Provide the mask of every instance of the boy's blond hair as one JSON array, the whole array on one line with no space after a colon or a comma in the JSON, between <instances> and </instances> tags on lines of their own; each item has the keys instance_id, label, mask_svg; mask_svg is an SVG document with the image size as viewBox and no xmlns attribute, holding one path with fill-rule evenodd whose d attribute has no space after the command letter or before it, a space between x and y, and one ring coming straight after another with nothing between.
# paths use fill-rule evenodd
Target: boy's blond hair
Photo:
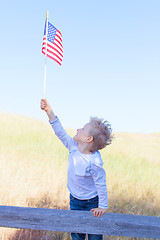
<instances>
[{"instance_id":1,"label":"boy's blond hair","mask_svg":"<svg viewBox=\"0 0 160 240\"><path fill-rule=\"evenodd\" d=\"M91 151L93 152L98 150L102 149L108 145L112 143L113 136L112 131L111 125L110 125L108 121L103 121L105 120L95 117L91 117L90 119L90 123L93 127L90 131L90 133L93 137L93 142Z\"/></svg>"}]
</instances>

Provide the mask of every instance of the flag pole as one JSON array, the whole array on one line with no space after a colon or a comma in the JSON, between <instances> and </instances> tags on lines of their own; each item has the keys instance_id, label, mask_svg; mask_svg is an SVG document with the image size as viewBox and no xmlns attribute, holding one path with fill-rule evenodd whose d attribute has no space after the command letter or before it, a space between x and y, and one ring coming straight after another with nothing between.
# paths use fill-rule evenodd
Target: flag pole
<instances>
[{"instance_id":1,"label":"flag pole","mask_svg":"<svg viewBox=\"0 0 160 240\"><path fill-rule=\"evenodd\" d=\"M44 79L44 100L46 96L46 69L47 55L47 42L48 28L48 14L49 16L48 11L47 9L46 20L46 43L45 58L45 64Z\"/></svg>"}]
</instances>

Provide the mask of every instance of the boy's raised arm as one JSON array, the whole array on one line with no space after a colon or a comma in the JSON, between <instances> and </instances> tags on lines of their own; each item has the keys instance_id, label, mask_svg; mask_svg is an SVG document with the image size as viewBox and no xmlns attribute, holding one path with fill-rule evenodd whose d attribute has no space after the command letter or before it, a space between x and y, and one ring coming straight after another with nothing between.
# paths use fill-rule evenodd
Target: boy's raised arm
<instances>
[{"instance_id":1,"label":"boy's raised arm","mask_svg":"<svg viewBox=\"0 0 160 240\"><path fill-rule=\"evenodd\" d=\"M70 150L70 149L75 142L72 138L72 137L69 136L61 124L60 120L56 117L49 103L46 99L42 99L40 105L41 109L45 111L47 114L51 125L56 135L61 141L64 145L64 146Z\"/></svg>"},{"instance_id":2,"label":"boy's raised arm","mask_svg":"<svg viewBox=\"0 0 160 240\"><path fill-rule=\"evenodd\" d=\"M56 118L56 117L49 103L46 99L41 99L41 101L40 105L41 109L45 111L47 114L50 121L54 121Z\"/></svg>"}]
</instances>

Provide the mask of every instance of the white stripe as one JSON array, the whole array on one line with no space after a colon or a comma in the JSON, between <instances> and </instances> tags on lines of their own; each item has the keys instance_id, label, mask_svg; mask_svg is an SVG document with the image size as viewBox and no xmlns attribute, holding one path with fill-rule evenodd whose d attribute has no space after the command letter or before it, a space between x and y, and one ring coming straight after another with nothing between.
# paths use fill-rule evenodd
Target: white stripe
<instances>
[{"instance_id":1,"label":"white stripe","mask_svg":"<svg viewBox=\"0 0 160 240\"><path fill-rule=\"evenodd\" d=\"M47 46L47 54L52 55L52 53L49 53L48 50L49 50L54 53L60 58L59 61L61 60L62 62L63 57L60 57L62 56L58 54L57 51L56 51L52 49ZM45 49L42 50L45 52Z\"/></svg>"},{"instance_id":2,"label":"white stripe","mask_svg":"<svg viewBox=\"0 0 160 240\"><path fill-rule=\"evenodd\" d=\"M62 42L62 37L57 31L56 34L57 35L60 37L60 41Z\"/></svg>"},{"instance_id":3,"label":"white stripe","mask_svg":"<svg viewBox=\"0 0 160 240\"><path fill-rule=\"evenodd\" d=\"M59 46L62 51L63 51L63 47L62 46L64 45L61 46L57 40L59 40L59 39L55 37L54 42L55 40L55 43ZM62 43L61 42L61 44L62 44Z\"/></svg>"},{"instance_id":4,"label":"white stripe","mask_svg":"<svg viewBox=\"0 0 160 240\"><path fill-rule=\"evenodd\" d=\"M63 57L60 57L62 56L58 54L57 51L56 51L52 49L50 49L51 51L52 52L56 54L60 59L62 62ZM48 49L49 49L49 48L48 47ZM50 54L51 54L51 53L50 52Z\"/></svg>"},{"instance_id":5,"label":"white stripe","mask_svg":"<svg viewBox=\"0 0 160 240\"><path fill-rule=\"evenodd\" d=\"M61 58L63 58L63 52L61 52L56 46L52 44L55 49L55 50L50 47L49 45L47 45L47 49L49 49L50 51L52 51L58 54L57 55L60 55ZM42 47L43 48L43 47L46 47L46 45L43 45L43 47ZM62 56L59 54L60 53L62 54ZM57 50L57 51L56 50ZM58 52L57 52L58 51Z\"/></svg>"},{"instance_id":6,"label":"white stripe","mask_svg":"<svg viewBox=\"0 0 160 240\"><path fill-rule=\"evenodd\" d=\"M60 37L62 40L62 36L57 30L56 34L60 36Z\"/></svg>"},{"instance_id":7,"label":"white stripe","mask_svg":"<svg viewBox=\"0 0 160 240\"><path fill-rule=\"evenodd\" d=\"M60 49L56 46L48 41L48 44L51 44L49 45L53 47L63 55L63 49L62 48ZM48 45L48 47L49 47L49 46ZM61 49L62 49L62 50L61 51Z\"/></svg>"},{"instance_id":8,"label":"white stripe","mask_svg":"<svg viewBox=\"0 0 160 240\"><path fill-rule=\"evenodd\" d=\"M57 35L56 33L55 37L55 39L56 37L63 46L63 42L62 39L58 33Z\"/></svg>"},{"instance_id":9,"label":"white stripe","mask_svg":"<svg viewBox=\"0 0 160 240\"><path fill-rule=\"evenodd\" d=\"M57 55L59 55L60 52L62 54L62 57L60 54L61 59L63 57L63 53L59 48L54 45L50 43L49 44L53 46L56 50L55 50L53 49L48 45L47 44L47 49L49 49L51 51L55 51L55 53L57 49L58 52L59 50L59 54L57 51ZM43 47L41 48L46 47L46 44L42 46Z\"/></svg>"},{"instance_id":10,"label":"white stripe","mask_svg":"<svg viewBox=\"0 0 160 240\"><path fill-rule=\"evenodd\" d=\"M54 55L53 55L48 52L47 51L47 55L48 55L54 58L60 63L63 61L61 60ZM43 53L45 54L44 50Z\"/></svg>"},{"instance_id":11,"label":"white stripe","mask_svg":"<svg viewBox=\"0 0 160 240\"><path fill-rule=\"evenodd\" d=\"M57 41L55 37L55 43L59 46L59 48L53 44L51 42L47 41L49 45L49 44L58 50L63 55L63 47ZM43 41L46 44L46 39L44 40L44 38L43 38ZM61 48L59 49L59 48Z\"/></svg>"},{"instance_id":12,"label":"white stripe","mask_svg":"<svg viewBox=\"0 0 160 240\"><path fill-rule=\"evenodd\" d=\"M56 36L55 35L55 40L60 42L61 43L60 47L62 48L63 46L63 42ZM61 45L62 45L62 46L61 47Z\"/></svg>"}]
</instances>

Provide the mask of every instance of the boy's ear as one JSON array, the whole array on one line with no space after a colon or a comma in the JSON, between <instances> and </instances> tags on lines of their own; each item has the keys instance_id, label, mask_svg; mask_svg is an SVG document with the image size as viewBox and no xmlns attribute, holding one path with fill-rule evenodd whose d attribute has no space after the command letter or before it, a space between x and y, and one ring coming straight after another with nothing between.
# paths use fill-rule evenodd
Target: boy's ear
<instances>
[{"instance_id":1,"label":"boy's ear","mask_svg":"<svg viewBox=\"0 0 160 240\"><path fill-rule=\"evenodd\" d=\"M93 136L88 136L90 137L87 137L86 141L87 143L91 143L93 140Z\"/></svg>"}]
</instances>

